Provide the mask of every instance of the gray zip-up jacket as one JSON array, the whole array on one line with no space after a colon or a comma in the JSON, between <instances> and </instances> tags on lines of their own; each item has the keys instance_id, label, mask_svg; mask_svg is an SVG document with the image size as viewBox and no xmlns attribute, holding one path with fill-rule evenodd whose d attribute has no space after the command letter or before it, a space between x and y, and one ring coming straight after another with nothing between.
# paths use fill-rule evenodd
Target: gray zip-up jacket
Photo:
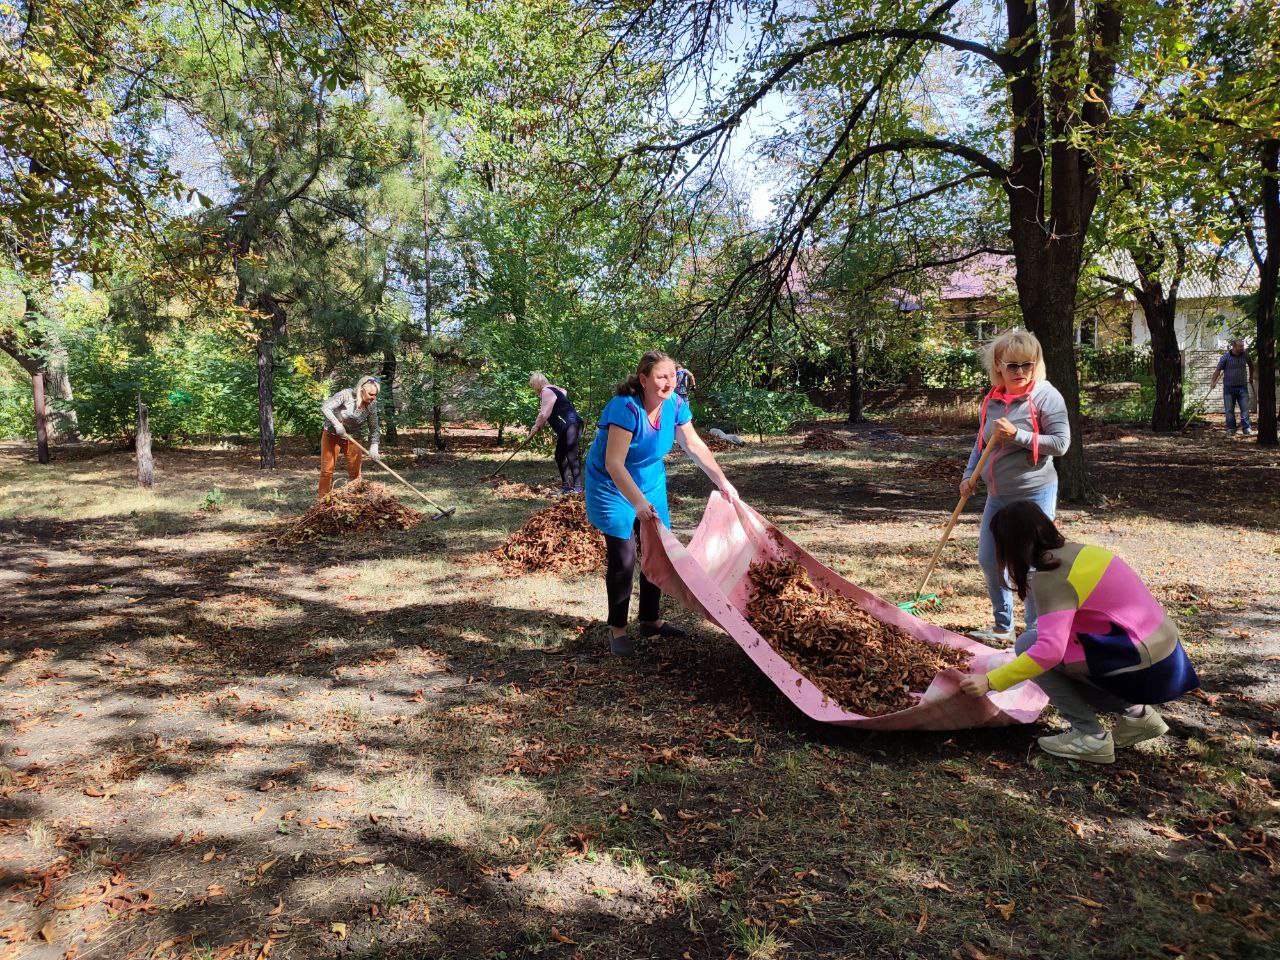
<instances>
[{"instance_id":1,"label":"gray zip-up jacket","mask_svg":"<svg viewBox=\"0 0 1280 960\"><path fill-rule=\"evenodd\" d=\"M377 400L361 409L356 406L359 392L366 382L376 382L377 377L365 376L358 381L354 389L348 388L335 393L322 405L322 412L326 421L325 429L334 434L338 434L334 427L340 423L347 432L358 435L367 422L369 427L369 436L368 449L372 456L378 457L380 434Z\"/></svg>"},{"instance_id":2,"label":"gray zip-up jacket","mask_svg":"<svg viewBox=\"0 0 1280 960\"><path fill-rule=\"evenodd\" d=\"M1057 480L1052 458L1064 455L1071 441L1067 409L1062 395L1048 381L1039 381L1026 393L1009 399L999 387L991 390L983 400L979 431L964 473L964 480L972 476L985 444L992 441L996 421L1006 417L1017 429L1016 436L1001 441L1000 446L991 452L985 465L982 479L987 485L988 493L1001 499L1016 498L1041 489Z\"/></svg>"}]
</instances>

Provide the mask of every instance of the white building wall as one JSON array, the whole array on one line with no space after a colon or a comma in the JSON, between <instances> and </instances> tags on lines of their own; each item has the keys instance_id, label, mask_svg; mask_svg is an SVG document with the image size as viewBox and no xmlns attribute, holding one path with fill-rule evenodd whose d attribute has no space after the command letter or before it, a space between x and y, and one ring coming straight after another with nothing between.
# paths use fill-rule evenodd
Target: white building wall
<instances>
[{"instance_id":1,"label":"white building wall","mask_svg":"<svg viewBox=\"0 0 1280 960\"><path fill-rule=\"evenodd\" d=\"M1243 316L1242 311L1231 300L1215 299L1180 300L1175 316L1175 330L1180 348L1184 350L1212 350L1225 349L1231 336L1231 328L1238 325ZM1149 343L1150 334L1141 305L1134 303L1132 315L1132 333L1134 346Z\"/></svg>"}]
</instances>

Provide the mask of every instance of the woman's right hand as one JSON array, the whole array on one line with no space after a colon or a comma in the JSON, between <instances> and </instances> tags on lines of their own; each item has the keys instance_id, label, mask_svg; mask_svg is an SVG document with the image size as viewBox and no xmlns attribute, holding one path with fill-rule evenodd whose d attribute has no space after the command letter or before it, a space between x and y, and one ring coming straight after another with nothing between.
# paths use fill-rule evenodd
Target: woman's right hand
<instances>
[{"instance_id":1,"label":"woman's right hand","mask_svg":"<svg viewBox=\"0 0 1280 960\"><path fill-rule=\"evenodd\" d=\"M976 488L976 480L972 477L961 480L959 487L960 495L964 498L971 497Z\"/></svg>"},{"instance_id":2,"label":"woman's right hand","mask_svg":"<svg viewBox=\"0 0 1280 960\"><path fill-rule=\"evenodd\" d=\"M337 437L341 438L345 437L347 432L344 426L341 422L333 423L332 431Z\"/></svg>"},{"instance_id":3,"label":"woman's right hand","mask_svg":"<svg viewBox=\"0 0 1280 960\"><path fill-rule=\"evenodd\" d=\"M661 519L654 505L650 502L646 501L643 506L637 509L637 516L642 519L653 519L661 522Z\"/></svg>"}]
</instances>

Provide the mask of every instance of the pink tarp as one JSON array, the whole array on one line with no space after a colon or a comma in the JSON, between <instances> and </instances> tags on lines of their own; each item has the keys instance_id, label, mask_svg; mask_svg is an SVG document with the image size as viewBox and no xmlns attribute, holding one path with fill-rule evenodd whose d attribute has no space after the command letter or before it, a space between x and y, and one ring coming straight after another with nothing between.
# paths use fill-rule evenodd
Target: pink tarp
<instances>
[{"instance_id":1,"label":"pink tarp","mask_svg":"<svg viewBox=\"0 0 1280 960\"><path fill-rule=\"evenodd\" d=\"M751 508L741 502L731 503L714 491L687 548L663 525L653 520L642 524L642 570L651 581L689 608L701 612L728 633L776 686L806 715L820 722L872 730L946 730L1034 722L1048 701L1036 685L1026 682L1008 690L979 698L960 693L958 686L962 673L951 668L938 673L913 707L880 717L867 717L843 710L777 654L744 617L750 590L748 569L753 562L784 559L801 562L815 582L831 592L852 599L877 619L897 626L920 640L966 650L974 655L973 669L985 669L993 658L1007 659L1008 654L921 620L859 588L817 561Z\"/></svg>"}]
</instances>

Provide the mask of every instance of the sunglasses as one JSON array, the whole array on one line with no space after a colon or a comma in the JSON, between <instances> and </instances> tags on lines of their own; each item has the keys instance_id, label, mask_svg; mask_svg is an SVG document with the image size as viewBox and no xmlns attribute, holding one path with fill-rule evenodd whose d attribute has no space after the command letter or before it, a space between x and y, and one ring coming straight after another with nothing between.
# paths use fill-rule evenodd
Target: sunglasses
<instances>
[{"instance_id":1,"label":"sunglasses","mask_svg":"<svg viewBox=\"0 0 1280 960\"><path fill-rule=\"evenodd\" d=\"M1023 362L1008 362L1004 363L1004 367L1011 372L1030 372L1034 366L1034 361L1027 361Z\"/></svg>"}]
</instances>

